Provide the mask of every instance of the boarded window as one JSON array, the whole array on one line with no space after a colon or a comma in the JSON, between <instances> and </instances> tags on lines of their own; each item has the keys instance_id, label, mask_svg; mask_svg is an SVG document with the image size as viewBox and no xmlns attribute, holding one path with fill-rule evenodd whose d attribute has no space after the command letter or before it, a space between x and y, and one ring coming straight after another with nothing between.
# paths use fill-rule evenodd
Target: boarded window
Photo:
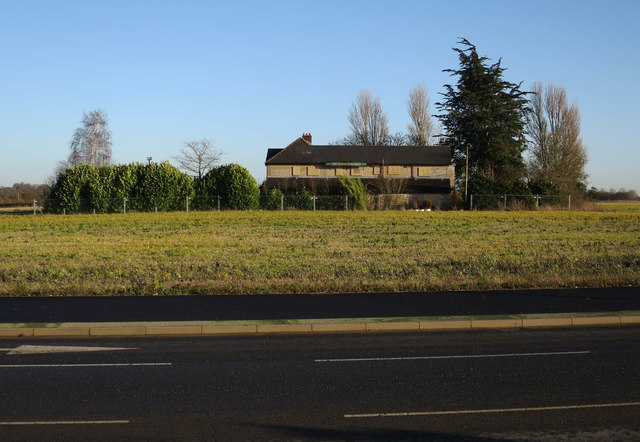
<instances>
[{"instance_id":1,"label":"boarded window","mask_svg":"<svg viewBox=\"0 0 640 442\"><path fill-rule=\"evenodd\" d=\"M421 177L428 177L432 175L432 168L430 167L418 167L418 176Z\"/></svg>"},{"instance_id":2,"label":"boarded window","mask_svg":"<svg viewBox=\"0 0 640 442\"><path fill-rule=\"evenodd\" d=\"M316 176L320 175L320 173L318 168L314 166L308 166L308 176Z\"/></svg>"},{"instance_id":3,"label":"boarded window","mask_svg":"<svg viewBox=\"0 0 640 442\"><path fill-rule=\"evenodd\" d=\"M375 175L374 168L372 167L363 167L362 170L362 176L369 176L367 177L373 176Z\"/></svg>"},{"instance_id":4,"label":"boarded window","mask_svg":"<svg viewBox=\"0 0 640 442\"><path fill-rule=\"evenodd\" d=\"M360 176L362 175L362 171L361 168L357 167L351 169L351 176Z\"/></svg>"},{"instance_id":5,"label":"boarded window","mask_svg":"<svg viewBox=\"0 0 640 442\"><path fill-rule=\"evenodd\" d=\"M306 173L306 166L292 166L292 175L295 176L304 176Z\"/></svg>"},{"instance_id":6,"label":"boarded window","mask_svg":"<svg viewBox=\"0 0 640 442\"><path fill-rule=\"evenodd\" d=\"M338 168L336 170L336 176L348 176L349 174L349 173L348 169Z\"/></svg>"},{"instance_id":7,"label":"boarded window","mask_svg":"<svg viewBox=\"0 0 640 442\"><path fill-rule=\"evenodd\" d=\"M400 166L388 166L388 174L391 175L400 175L402 171L402 167Z\"/></svg>"},{"instance_id":8,"label":"boarded window","mask_svg":"<svg viewBox=\"0 0 640 442\"><path fill-rule=\"evenodd\" d=\"M292 171L291 167L273 166L269 166L268 169L268 175L274 177L287 177L291 176Z\"/></svg>"}]
</instances>

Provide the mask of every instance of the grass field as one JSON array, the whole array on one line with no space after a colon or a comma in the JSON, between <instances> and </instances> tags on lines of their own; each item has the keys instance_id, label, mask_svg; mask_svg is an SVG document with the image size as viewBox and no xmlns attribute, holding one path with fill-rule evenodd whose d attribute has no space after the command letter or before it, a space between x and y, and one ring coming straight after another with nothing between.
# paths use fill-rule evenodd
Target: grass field
<instances>
[{"instance_id":1,"label":"grass field","mask_svg":"<svg viewBox=\"0 0 640 442\"><path fill-rule=\"evenodd\" d=\"M606 211L623 212L636 212L640 213L640 201L607 201L597 203L598 207Z\"/></svg>"},{"instance_id":2,"label":"grass field","mask_svg":"<svg viewBox=\"0 0 640 442\"><path fill-rule=\"evenodd\" d=\"M0 216L0 296L204 294L303 293L358 292L640 285L640 211L589 212L208 212L141 214Z\"/></svg>"}]
</instances>

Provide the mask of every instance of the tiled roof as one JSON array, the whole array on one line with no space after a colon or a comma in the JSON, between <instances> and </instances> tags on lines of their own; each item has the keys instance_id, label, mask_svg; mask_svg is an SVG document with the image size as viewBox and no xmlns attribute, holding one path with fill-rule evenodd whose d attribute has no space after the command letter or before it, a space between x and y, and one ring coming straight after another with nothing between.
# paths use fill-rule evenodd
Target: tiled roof
<instances>
[{"instance_id":1,"label":"tiled roof","mask_svg":"<svg viewBox=\"0 0 640 442\"><path fill-rule=\"evenodd\" d=\"M267 152L267 156L266 161L267 161L277 154L284 150L283 148L269 148Z\"/></svg>"},{"instance_id":2,"label":"tiled roof","mask_svg":"<svg viewBox=\"0 0 640 442\"><path fill-rule=\"evenodd\" d=\"M359 146L325 145L313 145L299 138L284 149L268 149L265 165L324 165L330 162L362 162L371 165L416 165L447 166L451 164L450 148L446 146Z\"/></svg>"}]
</instances>

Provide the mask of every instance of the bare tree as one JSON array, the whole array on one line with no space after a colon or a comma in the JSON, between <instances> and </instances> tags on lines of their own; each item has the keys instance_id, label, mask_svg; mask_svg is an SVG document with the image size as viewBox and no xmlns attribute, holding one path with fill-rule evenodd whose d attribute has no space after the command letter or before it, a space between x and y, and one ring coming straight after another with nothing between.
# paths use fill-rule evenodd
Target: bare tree
<instances>
[{"instance_id":1,"label":"bare tree","mask_svg":"<svg viewBox=\"0 0 640 442\"><path fill-rule=\"evenodd\" d=\"M390 178L381 173L378 177L373 185L378 199L377 202L379 210L398 208L404 201L406 204L406 197L405 195L409 186L408 180L404 178Z\"/></svg>"},{"instance_id":2,"label":"bare tree","mask_svg":"<svg viewBox=\"0 0 640 442\"><path fill-rule=\"evenodd\" d=\"M83 164L88 164L97 167L109 165L111 161L111 132L108 128L108 117L104 111L98 109L87 114L83 112L82 126L76 129L70 143L70 152L67 163L72 167Z\"/></svg>"},{"instance_id":3,"label":"bare tree","mask_svg":"<svg viewBox=\"0 0 640 442\"><path fill-rule=\"evenodd\" d=\"M584 170L588 159L587 151L580 137L580 115L577 105L573 104L569 105L564 88L555 86L551 84L545 87L537 81L533 86L529 118L527 124L527 131L531 140L529 164L529 170L532 177L537 180L557 186L562 192L572 192L587 179L587 175Z\"/></svg>"},{"instance_id":4,"label":"bare tree","mask_svg":"<svg viewBox=\"0 0 640 442\"><path fill-rule=\"evenodd\" d=\"M220 161L225 152L213 149L211 140L206 139L202 139L185 143L185 148L181 150L180 155L173 158L178 162L179 167L188 173L191 173L201 178Z\"/></svg>"},{"instance_id":5,"label":"bare tree","mask_svg":"<svg viewBox=\"0 0 640 442\"><path fill-rule=\"evenodd\" d=\"M45 184L52 188L53 188L59 177L64 171L70 167L69 163L66 161L59 161L51 174L47 175L45 178Z\"/></svg>"},{"instance_id":6,"label":"bare tree","mask_svg":"<svg viewBox=\"0 0 640 442\"><path fill-rule=\"evenodd\" d=\"M388 142L389 135L388 120L381 107L379 98L372 98L371 93L367 90L362 90L358 95L356 102L352 104L349 114L348 119L351 125L352 134L346 138L351 141L349 144L371 146L384 145Z\"/></svg>"},{"instance_id":7,"label":"bare tree","mask_svg":"<svg viewBox=\"0 0 640 442\"><path fill-rule=\"evenodd\" d=\"M396 132L395 134L390 134L387 138L385 144L389 146L408 146L412 145L412 142L410 136L404 133L400 132Z\"/></svg>"},{"instance_id":8,"label":"bare tree","mask_svg":"<svg viewBox=\"0 0 640 442\"><path fill-rule=\"evenodd\" d=\"M407 109L413 124L408 125L409 136L413 145L424 146L428 145L434 131L434 125L431 118L430 111L430 101L428 97L427 89L421 85L417 85L410 91L407 103Z\"/></svg>"}]
</instances>

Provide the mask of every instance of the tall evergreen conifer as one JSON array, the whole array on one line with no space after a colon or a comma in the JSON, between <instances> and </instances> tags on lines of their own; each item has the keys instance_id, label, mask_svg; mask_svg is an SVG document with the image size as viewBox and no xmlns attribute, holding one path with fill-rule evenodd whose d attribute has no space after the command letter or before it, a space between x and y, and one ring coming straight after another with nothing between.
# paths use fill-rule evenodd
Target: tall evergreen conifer
<instances>
[{"instance_id":1,"label":"tall evergreen conifer","mask_svg":"<svg viewBox=\"0 0 640 442\"><path fill-rule=\"evenodd\" d=\"M527 192L524 180L525 169L522 155L526 147L525 134L526 117L528 101L526 97L527 93L520 90L521 84L510 83L501 77L505 69L501 65L501 60L491 65L487 65L488 58L479 56L475 46L464 38L458 43L464 48L452 48L458 53L460 64L458 69L447 69L443 71L459 78L456 85L445 85L444 100L435 104L442 113L438 115L449 138L459 186L464 192L467 153L468 148L469 193L518 193Z\"/></svg>"}]
</instances>

